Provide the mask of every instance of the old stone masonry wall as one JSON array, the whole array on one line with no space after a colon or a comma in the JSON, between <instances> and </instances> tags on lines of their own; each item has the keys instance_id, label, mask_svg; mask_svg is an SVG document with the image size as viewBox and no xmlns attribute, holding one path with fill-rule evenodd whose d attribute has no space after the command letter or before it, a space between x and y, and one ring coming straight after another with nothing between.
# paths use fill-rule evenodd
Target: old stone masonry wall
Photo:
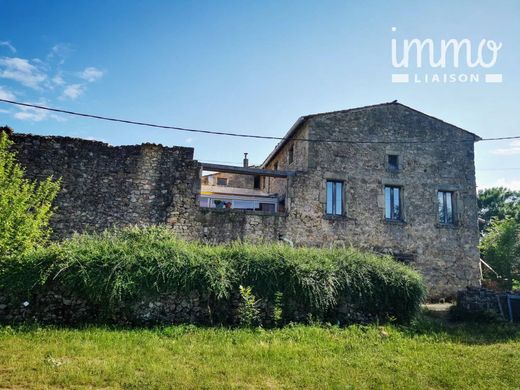
<instances>
[{"instance_id":1,"label":"old stone masonry wall","mask_svg":"<svg viewBox=\"0 0 520 390\"><path fill-rule=\"evenodd\" d=\"M156 224L165 223L169 220L178 223L186 222L186 216L194 211L199 178L199 165L193 158L193 149L181 147L164 147L160 145L148 144L137 146L123 146L113 147L101 142L65 137L50 137L19 134L14 134L12 137L19 162L25 167L27 176L33 179L43 179L49 176L62 179L62 188L55 201L56 211L51 222L56 237L68 236L75 231L101 231L114 225L121 226L136 224Z\"/></svg>"}]
</instances>

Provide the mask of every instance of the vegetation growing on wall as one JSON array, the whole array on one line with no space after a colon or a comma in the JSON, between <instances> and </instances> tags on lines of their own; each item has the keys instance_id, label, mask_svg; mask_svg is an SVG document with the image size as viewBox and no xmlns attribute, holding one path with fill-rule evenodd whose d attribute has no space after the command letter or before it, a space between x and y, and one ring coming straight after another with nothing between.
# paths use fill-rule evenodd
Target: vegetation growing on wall
<instances>
[{"instance_id":1,"label":"vegetation growing on wall","mask_svg":"<svg viewBox=\"0 0 520 390\"><path fill-rule=\"evenodd\" d=\"M19 261L6 264L0 274L0 292L27 294L57 283L63 288L108 311L122 302L134 302L144 296L158 296L165 293L188 293L194 290L211 297L214 302L226 300L239 291L239 285L251 287L250 293L259 301L270 302L282 301L282 306L296 305L302 310L318 319L326 320L340 302L352 305L364 312L382 319L394 317L405 322L416 313L424 296L424 288L419 274L411 269L388 258L351 249L292 248L281 244L262 245L234 244L226 246L212 246L180 241L165 227L134 227L91 235L83 234L28 254ZM285 322L294 320L285 312Z\"/></svg>"},{"instance_id":2,"label":"vegetation growing on wall","mask_svg":"<svg viewBox=\"0 0 520 390\"><path fill-rule=\"evenodd\" d=\"M52 214L52 202L59 190L61 184L50 177L40 182L30 180L25 177L24 169L16 161L16 154L9 149L12 142L8 137L8 133L5 128L0 128L0 257L19 255L36 246L43 244L50 235L49 220Z\"/></svg>"}]
</instances>

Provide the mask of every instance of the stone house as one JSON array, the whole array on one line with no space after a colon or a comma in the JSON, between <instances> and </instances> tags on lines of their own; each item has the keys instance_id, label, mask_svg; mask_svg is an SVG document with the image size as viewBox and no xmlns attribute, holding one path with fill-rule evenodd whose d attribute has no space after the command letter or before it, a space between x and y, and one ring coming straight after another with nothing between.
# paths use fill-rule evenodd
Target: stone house
<instances>
[{"instance_id":1,"label":"stone house","mask_svg":"<svg viewBox=\"0 0 520 390\"><path fill-rule=\"evenodd\" d=\"M182 237L214 243L236 240L257 241L284 241L292 244L331 247L353 246L391 255L413 266L423 274L431 298L454 296L457 290L479 284L478 228L474 158L474 143L480 139L476 135L398 103L394 102L300 117L260 167L249 166L246 157L241 167L201 163L193 160L193 148L169 147L149 144L113 147L100 142L61 137L48 137L14 134L15 148L30 177L41 178L51 175L62 178L63 189L56 200L57 210L52 222L56 236L67 236L74 231L99 230L115 225L168 223Z\"/></svg>"},{"instance_id":2,"label":"stone house","mask_svg":"<svg viewBox=\"0 0 520 390\"><path fill-rule=\"evenodd\" d=\"M480 277L478 243L479 242L474 161L474 143L479 137L467 131L398 103L389 103L347 110L304 116L299 119L265 160L260 168L277 171L292 171L295 175L282 178L262 176L259 189L268 194L276 194L280 209L284 210L284 226L279 233L297 245L355 246L389 254L415 267L421 271L430 290L430 295L447 296L468 285L478 285ZM228 180L235 181L235 173L227 173ZM302 142L308 138L319 142ZM327 142L334 140L350 142Z\"/></svg>"}]
</instances>

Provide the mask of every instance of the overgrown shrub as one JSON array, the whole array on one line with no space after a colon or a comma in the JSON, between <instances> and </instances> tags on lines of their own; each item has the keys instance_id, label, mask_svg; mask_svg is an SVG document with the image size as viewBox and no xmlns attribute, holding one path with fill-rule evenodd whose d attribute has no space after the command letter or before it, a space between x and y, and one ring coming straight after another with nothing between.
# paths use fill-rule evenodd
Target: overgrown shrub
<instances>
[{"instance_id":1,"label":"overgrown shrub","mask_svg":"<svg viewBox=\"0 0 520 390\"><path fill-rule=\"evenodd\" d=\"M501 279L495 278L495 275L491 275L503 289L511 290L515 281L520 281L520 224L514 219L508 218L503 220L493 219L485 235L480 244L481 254L483 258L497 273Z\"/></svg>"},{"instance_id":2,"label":"overgrown shrub","mask_svg":"<svg viewBox=\"0 0 520 390\"><path fill-rule=\"evenodd\" d=\"M239 289L241 299L238 310L238 319L241 326L249 327L256 326L260 324L260 312L258 308L258 302L255 296L253 295L251 287L245 287L240 284Z\"/></svg>"},{"instance_id":3,"label":"overgrown shrub","mask_svg":"<svg viewBox=\"0 0 520 390\"><path fill-rule=\"evenodd\" d=\"M48 224L52 211L52 202L60 188L59 181L55 181L50 178L37 182L25 178L25 171L16 161L16 154L9 149L12 144L4 128L0 128L0 258L19 255L32 248L45 242L50 233Z\"/></svg>"},{"instance_id":4,"label":"overgrown shrub","mask_svg":"<svg viewBox=\"0 0 520 390\"><path fill-rule=\"evenodd\" d=\"M352 305L360 311L384 319L394 317L402 321L410 319L418 310L425 293L421 279L417 272L388 258L351 249L292 248L282 244L256 245L235 243L225 246L212 246L178 240L167 227L133 227L96 234L77 235L70 239L30 253L11 263L0 276L0 295L4 292L28 294L51 285L58 285L67 291L71 291L109 313L122 302L134 302L144 296L157 296L170 293L188 293L194 290L209 298L210 304L230 300L239 292L239 286L251 286L250 293L264 304L270 302L277 312L272 314L286 322L297 320L291 313L292 307L320 320L333 320L337 306L341 303Z\"/></svg>"}]
</instances>

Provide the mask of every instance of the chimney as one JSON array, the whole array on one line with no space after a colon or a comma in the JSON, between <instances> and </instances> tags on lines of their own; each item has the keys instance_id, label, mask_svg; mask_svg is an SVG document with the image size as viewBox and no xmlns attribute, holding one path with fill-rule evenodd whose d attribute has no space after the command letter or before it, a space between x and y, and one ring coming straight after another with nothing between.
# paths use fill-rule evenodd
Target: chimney
<instances>
[{"instance_id":1,"label":"chimney","mask_svg":"<svg viewBox=\"0 0 520 390\"><path fill-rule=\"evenodd\" d=\"M249 163L247 156L248 156L248 153L244 153L243 166L244 167L248 167Z\"/></svg>"}]
</instances>

